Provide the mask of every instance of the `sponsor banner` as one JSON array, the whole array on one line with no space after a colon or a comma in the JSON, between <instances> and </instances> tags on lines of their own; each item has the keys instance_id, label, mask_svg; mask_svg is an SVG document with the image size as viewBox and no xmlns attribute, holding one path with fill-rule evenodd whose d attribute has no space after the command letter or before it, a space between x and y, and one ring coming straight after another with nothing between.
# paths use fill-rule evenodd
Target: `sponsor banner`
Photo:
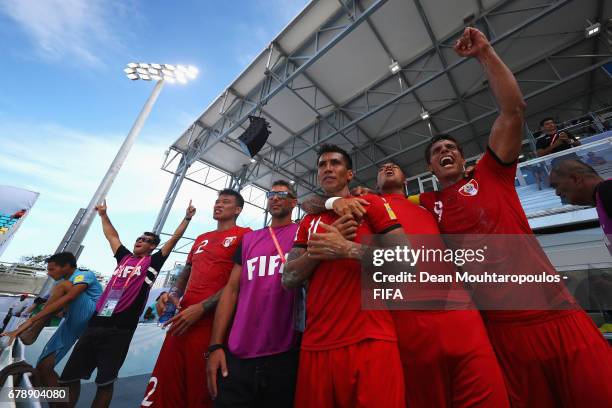
<instances>
[{"instance_id":1,"label":"sponsor banner","mask_svg":"<svg viewBox=\"0 0 612 408\"><path fill-rule=\"evenodd\" d=\"M553 264L534 235L391 235L371 235L361 243L367 246L361 264L361 288L362 308L370 310L446 310L467 309L490 310L566 310L581 307L590 311L608 313L612 311L612 262L595 265L588 260L605 249L601 234L593 239L591 248L574 249L572 265ZM566 258L551 254L556 261ZM586 261L582 264L577 262L582 257Z\"/></svg>"}]
</instances>

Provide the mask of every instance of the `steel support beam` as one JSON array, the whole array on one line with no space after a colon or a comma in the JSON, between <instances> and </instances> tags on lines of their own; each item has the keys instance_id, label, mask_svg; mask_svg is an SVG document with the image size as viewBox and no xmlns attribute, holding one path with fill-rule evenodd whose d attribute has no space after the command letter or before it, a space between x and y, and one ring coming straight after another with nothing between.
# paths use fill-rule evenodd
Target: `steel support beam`
<instances>
[{"instance_id":1,"label":"steel support beam","mask_svg":"<svg viewBox=\"0 0 612 408\"><path fill-rule=\"evenodd\" d=\"M385 101L344 126L337 131L332 132L320 140L319 143L323 143L329 140L335 136L341 131L346 131L367 118L379 112L385 108L399 101L406 96L413 93L417 90L465 63L469 59L463 58L445 68ZM571 2L573 0L561 0L550 5L549 7L535 15L525 20L505 33L501 34L490 42L494 45L510 37L516 33L533 24ZM291 156L279 165L282 167L288 165L291 161L300 157L314 148L310 146ZM474 121L468 121L467 125ZM364 168L372 167L369 165Z\"/></svg>"}]
</instances>

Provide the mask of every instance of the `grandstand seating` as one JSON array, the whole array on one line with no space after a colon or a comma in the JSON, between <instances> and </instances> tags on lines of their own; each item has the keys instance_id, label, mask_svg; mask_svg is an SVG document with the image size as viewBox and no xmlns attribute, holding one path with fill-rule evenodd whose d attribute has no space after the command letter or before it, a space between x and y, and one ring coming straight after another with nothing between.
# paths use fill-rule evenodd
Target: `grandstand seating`
<instances>
[{"instance_id":1,"label":"grandstand seating","mask_svg":"<svg viewBox=\"0 0 612 408\"><path fill-rule=\"evenodd\" d=\"M18 219L12 218L11 215L7 214L0 213L0 235L6 234L11 228L15 223L17 223Z\"/></svg>"}]
</instances>

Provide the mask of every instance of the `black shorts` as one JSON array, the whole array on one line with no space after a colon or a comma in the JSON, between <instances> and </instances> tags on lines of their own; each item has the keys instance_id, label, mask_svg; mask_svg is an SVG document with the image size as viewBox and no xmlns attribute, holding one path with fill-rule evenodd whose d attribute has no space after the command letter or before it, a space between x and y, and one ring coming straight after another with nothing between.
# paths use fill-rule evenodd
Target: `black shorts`
<instances>
[{"instance_id":1,"label":"black shorts","mask_svg":"<svg viewBox=\"0 0 612 408\"><path fill-rule=\"evenodd\" d=\"M218 394L213 405L218 408L252 408L256 407L277 408L293 407L299 355L298 348L286 352L269 356L246 359L241 359L226 351L228 375L225 379L218 373Z\"/></svg>"},{"instance_id":2,"label":"black shorts","mask_svg":"<svg viewBox=\"0 0 612 408\"><path fill-rule=\"evenodd\" d=\"M131 328L89 326L80 337L73 350L59 379L59 383L68 383L84 379L89 379L94 369L98 369L95 381L98 386L103 386L114 382L125 359L135 330Z\"/></svg>"}]
</instances>

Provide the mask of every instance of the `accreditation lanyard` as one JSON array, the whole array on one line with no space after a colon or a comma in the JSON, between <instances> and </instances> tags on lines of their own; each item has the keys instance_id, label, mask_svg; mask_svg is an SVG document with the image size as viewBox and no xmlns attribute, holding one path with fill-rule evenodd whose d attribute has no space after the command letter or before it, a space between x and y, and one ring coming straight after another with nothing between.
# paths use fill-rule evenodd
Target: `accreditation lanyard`
<instances>
[{"instance_id":1,"label":"accreditation lanyard","mask_svg":"<svg viewBox=\"0 0 612 408\"><path fill-rule=\"evenodd\" d=\"M272 228L273 227L268 227L268 229L272 238L273 242L280 257L282 264L286 264L286 259L284 253L281 248L275 233Z\"/></svg>"},{"instance_id":2,"label":"accreditation lanyard","mask_svg":"<svg viewBox=\"0 0 612 408\"><path fill-rule=\"evenodd\" d=\"M118 272L113 278L110 283L110 289L107 297L98 315L104 317L110 317L113 313L121 298L124 291L132 277L141 264L146 258L146 257L141 258L136 265L132 270L128 276L124 284L119 288L114 288L114 285L120 273L120 272L131 258L132 257L128 257L118 268Z\"/></svg>"}]
</instances>

